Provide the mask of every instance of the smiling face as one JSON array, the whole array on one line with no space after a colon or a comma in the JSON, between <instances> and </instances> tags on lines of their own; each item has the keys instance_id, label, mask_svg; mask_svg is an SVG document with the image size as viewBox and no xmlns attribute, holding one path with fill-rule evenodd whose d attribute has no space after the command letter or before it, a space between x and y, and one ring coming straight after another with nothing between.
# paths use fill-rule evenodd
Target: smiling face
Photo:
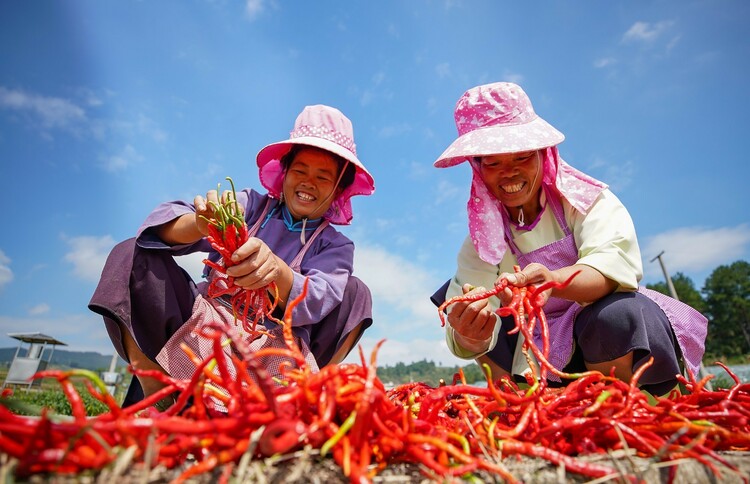
<instances>
[{"instance_id":1,"label":"smiling face","mask_svg":"<svg viewBox=\"0 0 750 484\"><path fill-rule=\"evenodd\" d=\"M303 218L314 219L321 217L327 211L335 197L336 183L338 179L338 164L334 155L326 151L310 147L303 147L296 153L285 174L283 182L283 195L288 209L296 221Z\"/></svg>"},{"instance_id":2,"label":"smiling face","mask_svg":"<svg viewBox=\"0 0 750 484\"><path fill-rule=\"evenodd\" d=\"M535 216L539 209L539 190L542 182L540 157L538 151L524 152L484 156L480 158L479 165L480 174L485 184L492 194L511 211L513 217L518 207L522 207L528 216Z\"/></svg>"}]
</instances>

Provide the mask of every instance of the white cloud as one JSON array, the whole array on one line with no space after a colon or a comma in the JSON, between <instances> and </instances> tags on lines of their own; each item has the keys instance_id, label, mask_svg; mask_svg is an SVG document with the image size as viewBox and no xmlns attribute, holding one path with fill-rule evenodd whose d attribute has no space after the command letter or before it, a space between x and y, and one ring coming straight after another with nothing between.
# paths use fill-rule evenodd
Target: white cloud
<instances>
[{"instance_id":1,"label":"white cloud","mask_svg":"<svg viewBox=\"0 0 750 484\"><path fill-rule=\"evenodd\" d=\"M414 338L407 341L401 341L394 339L387 339L381 346L376 358L377 367L386 366L393 366L400 362L406 364L424 360L431 361L440 366L465 366L473 362L473 360L463 360L454 356L448 348L444 338L430 340L422 338ZM369 337L367 332L357 345L362 347L366 362L369 366L372 351L379 340ZM359 348L355 347L345 359L345 363L360 363ZM437 328L441 330L434 332L437 336L441 335L442 328Z\"/></svg>"},{"instance_id":2,"label":"white cloud","mask_svg":"<svg viewBox=\"0 0 750 484\"><path fill-rule=\"evenodd\" d=\"M13 273L9 266L12 260L6 256L4 252L0 248L0 288L1 290L4 286L12 281L14 277Z\"/></svg>"},{"instance_id":3,"label":"white cloud","mask_svg":"<svg viewBox=\"0 0 750 484\"><path fill-rule=\"evenodd\" d=\"M665 264L670 272L697 272L715 268L720 265L729 264L741 258L750 244L750 225L743 224L736 227L725 227L714 229L702 227L688 227L671 230L648 238L642 248L642 256L644 261L649 261L664 251Z\"/></svg>"},{"instance_id":4,"label":"white cloud","mask_svg":"<svg viewBox=\"0 0 750 484\"><path fill-rule=\"evenodd\" d=\"M87 236L74 237L66 240L71 250L64 257L65 260L73 264L73 271L76 276L86 281L97 282L101 276L101 272L106 261L107 256L116 243L110 235L101 237Z\"/></svg>"},{"instance_id":5,"label":"white cloud","mask_svg":"<svg viewBox=\"0 0 750 484\"><path fill-rule=\"evenodd\" d=\"M150 118L142 114L139 113L137 121L138 130L142 133L146 134L151 137L154 141L159 142L163 142L167 140L168 136L166 132L158 126L156 122Z\"/></svg>"},{"instance_id":6,"label":"white cloud","mask_svg":"<svg viewBox=\"0 0 750 484\"><path fill-rule=\"evenodd\" d=\"M37 316L48 313L50 310L50 306L45 303L41 303L29 309L28 314L32 316Z\"/></svg>"},{"instance_id":7,"label":"white cloud","mask_svg":"<svg viewBox=\"0 0 750 484\"><path fill-rule=\"evenodd\" d=\"M406 315L405 319L412 319L412 326L433 323L437 317L436 309L433 304L429 301L429 297L439 285L438 281L423 268L398 255L388 252L384 248L375 246L358 245L355 255L355 275L365 281L372 293L374 307L387 307Z\"/></svg>"},{"instance_id":8,"label":"white cloud","mask_svg":"<svg viewBox=\"0 0 750 484\"><path fill-rule=\"evenodd\" d=\"M608 66L614 65L617 61L615 58L611 57L607 57L605 58L601 58L594 61L594 67L597 68L604 68Z\"/></svg>"},{"instance_id":9,"label":"white cloud","mask_svg":"<svg viewBox=\"0 0 750 484\"><path fill-rule=\"evenodd\" d=\"M410 179L418 180L420 181L422 180L431 173L429 166L422 161L413 161L409 163L408 175Z\"/></svg>"},{"instance_id":10,"label":"white cloud","mask_svg":"<svg viewBox=\"0 0 750 484\"><path fill-rule=\"evenodd\" d=\"M387 26L387 34L397 39L401 38L400 37L400 32L397 26L393 23L389 23Z\"/></svg>"},{"instance_id":11,"label":"white cloud","mask_svg":"<svg viewBox=\"0 0 750 484\"><path fill-rule=\"evenodd\" d=\"M681 36L679 35L673 38L667 43L666 47L666 51L668 52L672 50L679 42L681 40Z\"/></svg>"},{"instance_id":12,"label":"white cloud","mask_svg":"<svg viewBox=\"0 0 750 484\"><path fill-rule=\"evenodd\" d=\"M438 78L444 78L449 76L451 72L449 63L445 62L445 63L438 64L435 69Z\"/></svg>"},{"instance_id":13,"label":"white cloud","mask_svg":"<svg viewBox=\"0 0 750 484\"><path fill-rule=\"evenodd\" d=\"M260 16L264 9L264 4L263 0L247 0L245 6L245 13L248 19L252 21Z\"/></svg>"},{"instance_id":14,"label":"white cloud","mask_svg":"<svg viewBox=\"0 0 750 484\"><path fill-rule=\"evenodd\" d=\"M71 351L92 351L107 355L114 354L114 349L108 335L101 317L92 312L52 317L48 316L42 317L12 317L0 315L0 327L4 329L0 336L0 347L14 347L20 345L17 340L7 337L7 333L21 333L40 332L54 337L68 346L56 347Z\"/></svg>"},{"instance_id":15,"label":"white cloud","mask_svg":"<svg viewBox=\"0 0 750 484\"><path fill-rule=\"evenodd\" d=\"M61 98L43 96L19 90L8 89L0 85L0 108L8 109L29 114L45 128L67 128L86 120L86 113L83 109L71 101Z\"/></svg>"},{"instance_id":16,"label":"white cloud","mask_svg":"<svg viewBox=\"0 0 750 484\"><path fill-rule=\"evenodd\" d=\"M503 80L509 82L511 82L522 85L524 80L524 75L507 71L506 71L503 76Z\"/></svg>"},{"instance_id":17,"label":"white cloud","mask_svg":"<svg viewBox=\"0 0 750 484\"><path fill-rule=\"evenodd\" d=\"M463 187L446 180L440 180L438 183L434 200L435 205L440 205L447 201L449 202L462 200L462 199L467 197L466 192L468 191Z\"/></svg>"},{"instance_id":18,"label":"white cloud","mask_svg":"<svg viewBox=\"0 0 750 484\"><path fill-rule=\"evenodd\" d=\"M379 131L377 136L384 138L388 138L405 134L410 132L413 128L407 123L398 124L382 127Z\"/></svg>"},{"instance_id":19,"label":"white cloud","mask_svg":"<svg viewBox=\"0 0 750 484\"><path fill-rule=\"evenodd\" d=\"M374 98L374 94L369 89L365 89L362 93L360 97L360 103L362 106L366 106L370 104Z\"/></svg>"},{"instance_id":20,"label":"white cloud","mask_svg":"<svg viewBox=\"0 0 750 484\"><path fill-rule=\"evenodd\" d=\"M130 145L126 145L120 153L108 157L103 161L102 166L107 172L116 172L124 170L133 165L143 160L143 157L136 151L134 147Z\"/></svg>"},{"instance_id":21,"label":"white cloud","mask_svg":"<svg viewBox=\"0 0 750 484\"><path fill-rule=\"evenodd\" d=\"M196 283L202 281L202 273L205 266L203 262L207 255L205 252L196 252L186 255L173 257L178 265L188 272L188 273Z\"/></svg>"},{"instance_id":22,"label":"white cloud","mask_svg":"<svg viewBox=\"0 0 750 484\"><path fill-rule=\"evenodd\" d=\"M618 162L614 163L597 157L589 164L589 169L596 177L609 185L611 190L616 194L622 191L630 185L634 178L636 170L635 164L631 161Z\"/></svg>"},{"instance_id":23,"label":"white cloud","mask_svg":"<svg viewBox=\"0 0 750 484\"><path fill-rule=\"evenodd\" d=\"M669 29L675 23L672 21L661 21L654 24L639 21L632 25L623 36L622 40L624 43L633 42L650 43L656 40Z\"/></svg>"}]
</instances>

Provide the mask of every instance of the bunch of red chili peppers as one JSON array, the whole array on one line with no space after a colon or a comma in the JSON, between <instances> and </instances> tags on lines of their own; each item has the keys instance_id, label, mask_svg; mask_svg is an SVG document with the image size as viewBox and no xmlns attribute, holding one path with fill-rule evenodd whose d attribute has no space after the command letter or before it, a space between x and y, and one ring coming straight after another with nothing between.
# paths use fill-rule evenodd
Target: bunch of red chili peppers
<instances>
[{"instance_id":1,"label":"bunch of red chili peppers","mask_svg":"<svg viewBox=\"0 0 750 484\"><path fill-rule=\"evenodd\" d=\"M283 331L286 348L268 348L251 354L238 331L218 325L205 327L204 334L213 340L215 358L196 362L197 370L190 381L176 380L154 372L168 387L131 407L120 409L93 374L77 371L45 371L36 376L58 378L73 407L73 420L21 417L0 406L0 451L18 460L14 472L21 477L39 473L77 473L109 466L124 449L130 449L138 463L182 470L176 482L222 467L226 479L245 453L253 458L288 453L304 447L318 450L321 456L331 456L352 482L369 481L391 463L409 462L418 464L426 475L438 479L465 476L480 470L512 483L518 480L503 464L503 458L517 454L540 458L574 473L594 478L616 475L635 482L638 478L601 463L583 461L576 456L626 449L661 462L692 457L718 473L718 465L737 470L717 452L724 450L750 450L750 384L740 382L733 374L736 383L730 390L706 391L705 381L681 381L690 393L657 399L652 405L636 385L644 366L628 384L597 372L583 373L563 389L546 388L545 371L558 372L546 362L547 339L540 350L529 336L525 340L541 367L525 390L506 378L495 381L487 374L487 387L467 385L460 372L451 384L435 388L422 383L405 384L387 391L376 375L377 344L368 364L360 348L361 365L345 364L327 366L314 373L308 369L291 333L291 311L306 295L307 283L301 295L286 307ZM518 298L504 311L516 317L516 329L530 336L534 324L540 324L546 336L544 314L535 295L556 284L518 291ZM88 391L109 406L110 412L88 418L70 378L86 376ZM258 362L260 355L279 354L293 358L299 367L285 366L285 384L277 385ZM175 390L180 394L176 404L164 412L150 412L144 418L141 411ZM231 379L221 347L228 338L238 350L232 356L239 377Z\"/></svg>"},{"instance_id":2,"label":"bunch of red chili peppers","mask_svg":"<svg viewBox=\"0 0 750 484\"><path fill-rule=\"evenodd\" d=\"M232 178L226 177L232 186L231 197L227 197L220 203L209 202L213 209L213 217L209 219L203 217L208 223L208 234L207 239L211 245L222 257L220 263L216 263L208 259L202 261L219 273L226 275L226 269L236 264L230 256L249 239L248 229L238 203L234 184ZM207 290L208 297L218 297L229 295L235 318L242 321L243 329L252 334L256 333L257 322L262 322L265 318L274 319L272 315L278 299L278 289L275 283L271 283L268 287L253 290L240 288L234 284L234 279L230 276L225 278L216 276L212 279ZM269 290L275 293L275 298L269 298ZM248 321L248 314L253 311L252 320Z\"/></svg>"}]
</instances>

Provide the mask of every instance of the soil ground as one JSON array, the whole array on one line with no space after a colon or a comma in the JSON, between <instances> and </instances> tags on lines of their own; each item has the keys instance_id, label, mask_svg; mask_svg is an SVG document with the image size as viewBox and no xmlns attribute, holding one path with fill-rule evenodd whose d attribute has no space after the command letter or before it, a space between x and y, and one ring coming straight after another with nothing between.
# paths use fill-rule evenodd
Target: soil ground
<instances>
[{"instance_id":1,"label":"soil ground","mask_svg":"<svg viewBox=\"0 0 750 484\"><path fill-rule=\"evenodd\" d=\"M750 452L721 452L721 456L728 464L737 467L736 471L721 463L711 460L715 471L695 460L684 460L668 462L658 462L618 452L603 455L582 457L580 459L612 467L618 472L605 478L596 479L568 472L564 468L554 466L543 460L524 457L508 457L501 462L519 482L546 484L559 483L570 483L629 482L624 476L630 476L641 482L648 484L675 482L688 484L741 483L750 481ZM320 458L316 451L299 451L294 454L274 459L256 460L242 460L235 466L200 475L188 481L195 484L213 483L221 480L222 472L229 475L229 482L274 484L299 483L342 484L350 482L331 458ZM183 469L168 470L163 468L145 469L141 466L133 466L125 459L121 458L112 466L95 475L63 476L34 476L24 480L18 480L12 475L13 463L5 460L0 468L0 482L5 483L121 483L125 484L168 483L175 479ZM417 465L401 463L386 467L372 479L372 483L396 483L469 482L490 483L503 482L502 478L482 472L451 480L430 475Z\"/></svg>"}]
</instances>

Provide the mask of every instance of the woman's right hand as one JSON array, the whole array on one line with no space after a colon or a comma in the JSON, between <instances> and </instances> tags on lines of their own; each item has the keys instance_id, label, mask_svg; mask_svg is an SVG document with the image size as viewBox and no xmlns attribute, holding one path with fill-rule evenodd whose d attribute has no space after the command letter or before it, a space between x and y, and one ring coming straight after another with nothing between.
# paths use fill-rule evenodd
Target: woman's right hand
<instances>
[{"instance_id":1,"label":"woman's right hand","mask_svg":"<svg viewBox=\"0 0 750 484\"><path fill-rule=\"evenodd\" d=\"M195 243L208 235L208 220L214 217L214 207L232 199L232 192L226 189L222 194L220 201L217 190L212 190L207 193L205 197L198 195L194 198L195 213L186 213L177 218L156 227L156 234L166 243L172 245ZM243 206L239 206L240 216L244 216Z\"/></svg>"},{"instance_id":2,"label":"woman's right hand","mask_svg":"<svg viewBox=\"0 0 750 484\"><path fill-rule=\"evenodd\" d=\"M196 210L195 215L195 224L198 231L204 236L208 235L208 220L214 217L214 207L232 200L232 190L225 190L222 194L219 200L218 190L211 190L206 193L205 199L202 195L197 195L194 199L194 205ZM239 206L241 217L243 211L242 207Z\"/></svg>"},{"instance_id":3,"label":"woman's right hand","mask_svg":"<svg viewBox=\"0 0 750 484\"><path fill-rule=\"evenodd\" d=\"M488 304L488 299L482 299L471 302L466 301L453 303L448 314L448 322L453 331L454 339L462 348L479 353L487 350L493 335L496 319L493 308ZM473 287L466 283L462 288L465 295L487 291L482 287Z\"/></svg>"}]
</instances>

